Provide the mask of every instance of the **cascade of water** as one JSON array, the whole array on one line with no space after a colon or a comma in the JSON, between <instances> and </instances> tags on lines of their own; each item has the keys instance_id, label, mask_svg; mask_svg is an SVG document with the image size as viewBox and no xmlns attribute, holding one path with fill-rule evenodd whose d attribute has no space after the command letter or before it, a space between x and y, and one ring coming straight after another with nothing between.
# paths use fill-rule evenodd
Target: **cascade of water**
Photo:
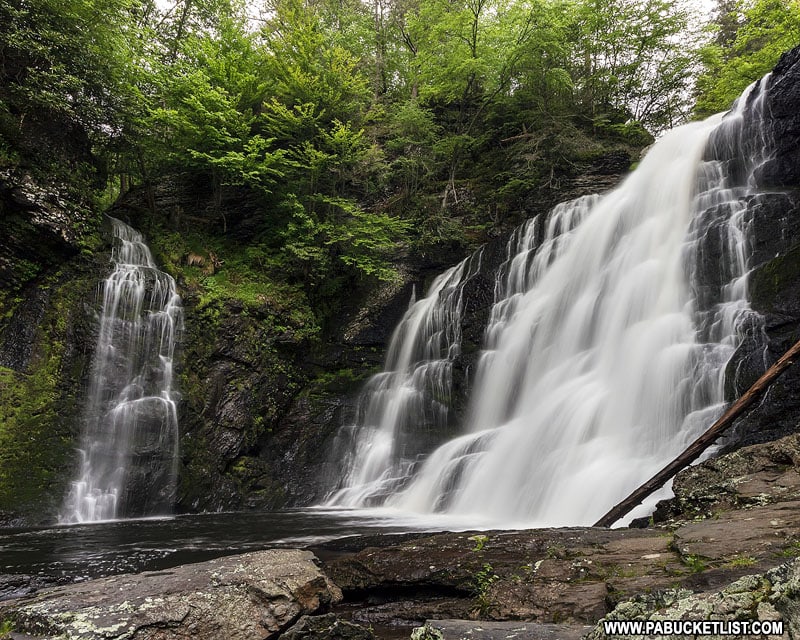
<instances>
[{"instance_id":1,"label":"cascade of water","mask_svg":"<svg viewBox=\"0 0 800 640\"><path fill-rule=\"evenodd\" d=\"M589 524L681 450L722 411L724 370L744 331L757 330L759 321L747 302L748 225L746 214L747 177L764 158L764 147L743 149L742 118L746 100L742 98L730 114L686 125L664 135L620 187L604 196L584 197L558 206L546 216L535 218L511 235L506 262L499 271L493 308L463 433L429 452L422 464L394 466L390 463L397 443L392 429L383 430L381 469L393 468L391 485L376 491L374 473L362 473L366 459L359 439L344 494L347 506L385 505L416 512L439 511L548 526ZM369 420L380 425L406 386L385 386L379 412ZM759 120L764 99L760 88L747 92L751 119ZM433 315L442 298L437 288L418 304ZM704 157L744 157L748 161L732 171L729 163ZM398 332L394 351L408 348ZM413 308L402 322L412 322ZM727 145L730 153L715 153Z\"/></svg>"},{"instance_id":2,"label":"cascade of water","mask_svg":"<svg viewBox=\"0 0 800 640\"><path fill-rule=\"evenodd\" d=\"M114 270L103 283L103 304L86 408L84 412L78 478L72 482L59 519L63 523L95 521L170 512L175 493L178 457L178 426L173 375L173 356L182 326L182 307L173 278L158 269L141 234L124 223L112 218L114 245L112 256Z\"/></svg>"},{"instance_id":3,"label":"cascade of water","mask_svg":"<svg viewBox=\"0 0 800 640\"><path fill-rule=\"evenodd\" d=\"M384 371L369 380L359 399L356 424L342 428L337 449L346 451L348 471L341 489L330 498L329 504L339 506L360 506L380 503L400 488L409 477L419 456L443 439L449 424L450 413L448 403L451 393L451 376L453 359L459 355L461 337L462 293L464 283L479 270L482 254L478 252L441 275L434 281L427 297L417 301L414 293L408 310L391 339Z\"/></svg>"}]
</instances>

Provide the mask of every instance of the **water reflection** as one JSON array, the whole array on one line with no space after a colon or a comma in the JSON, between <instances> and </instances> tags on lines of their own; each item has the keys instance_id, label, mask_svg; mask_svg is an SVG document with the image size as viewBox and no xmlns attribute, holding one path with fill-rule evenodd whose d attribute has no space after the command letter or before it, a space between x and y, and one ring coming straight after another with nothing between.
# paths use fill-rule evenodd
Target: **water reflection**
<instances>
[{"instance_id":1,"label":"water reflection","mask_svg":"<svg viewBox=\"0 0 800 640\"><path fill-rule=\"evenodd\" d=\"M375 511L307 509L267 513L224 513L124 520L34 529L0 529L0 574L23 574L48 578L90 579L114 574L166 569L181 564L204 561L217 557L275 547L305 547L349 536L382 533L399 533L415 531L465 530L484 527L486 523L460 521L449 518L408 518L389 510Z\"/></svg>"}]
</instances>

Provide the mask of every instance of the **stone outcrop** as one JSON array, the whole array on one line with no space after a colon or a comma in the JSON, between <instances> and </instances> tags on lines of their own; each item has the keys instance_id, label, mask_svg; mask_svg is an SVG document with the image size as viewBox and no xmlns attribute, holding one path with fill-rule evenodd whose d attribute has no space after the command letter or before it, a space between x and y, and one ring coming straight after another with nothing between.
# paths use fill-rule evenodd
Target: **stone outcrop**
<instances>
[{"instance_id":1,"label":"stone outcrop","mask_svg":"<svg viewBox=\"0 0 800 640\"><path fill-rule=\"evenodd\" d=\"M800 537L800 518L796 514L799 505L794 502L729 512L712 521L682 523L673 530L546 529L518 532L503 532L435 534L386 548L367 548L349 557L336 559L326 565L326 571L342 589L347 599L362 602L353 619L361 624L385 624L389 619L417 625L426 619L463 618L498 620L532 620L545 623L568 622L589 625L607 613L615 604L638 593L680 587L696 591L709 591L751 572L771 568L783 562L794 550L793 541Z\"/></svg>"},{"instance_id":2,"label":"stone outcrop","mask_svg":"<svg viewBox=\"0 0 800 640\"><path fill-rule=\"evenodd\" d=\"M285 633L280 637L286 640L375 640L376 636L370 629L339 618L334 614L327 614L323 615L313 616L306 615L302 617Z\"/></svg>"},{"instance_id":3,"label":"stone outcrop","mask_svg":"<svg viewBox=\"0 0 800 640\"><path fill-rule=\"evenodd\" d=\"M660 504L654 516L655 521L662 522L672 519L708 518L728 510L775 503L800 501L800 434L793 434L772 442L747 446L726 455L711 459L685 470L677 476L673 484L675 498Z\"/></svg>"},{"instance_id":4,"label":"stone outcrop","mask_svg":"<svg viewBox=\"0 0 800 640\"><path fill-rule=\"evenodd\" d=\"M44 590L34 595L0 604L0 619L10 620L16 630L51 639L80 639L151 640L213 638L232 640L267 640L278 636L305 615L324 610L341 599L341 593L317 567L311 552L295 550L273 550L228 557L158 572L124 575ZM306 637L295 631L295 638Z\"/></svg>"},{"instance_id":5,"label":"stone outcrop","mask_svg":"<svg viewBox=\"0 0 800 640\"><path fill-rule=\"evenodd\" d=\"M460 620L430 620L424 626L414 630L411 640L580 640L582 636L592 629L588 625L548 624L515 621L509 622L480 622Z\"/></svg>"},{"instance_id":6,"label":"stone outcrop","mask_svg":"<svg viewBox=\"0 0 800 640\"><path fill-rule=\"evenodd\" d=\"M695 594L690 591L675 589L649 594L643 594L620 603L585 636L585 640L603 640L608 637L621 638L644 638L644 635L606 634L602 621L625 620L653 621L680 620L726 622L782 622L783 634L765 634L761 637L795 638L800 630L800 561L792 560L765 573L745 576L721 589L707 593ZM729 634L714 633L703 636L715 638L729 637ZM671 635L677 638L694 638L696 634Z\"/></svg>"},{"instance_id":7,"label":"stone outcrop","mask_svg":"<svg viewBox=\"0 0 800 640\"><path fill-rule=\"evenodd\" d=\"M62 184L40 184L27 174L5 170L0 171L0 526L52 521L63 497L75 458L73 443L78 434L82 394L88 376L96 329L95 293L98 280L107 268L108 256L102 249L106 246L91 214L69 199Z\"/></svg>"}]
</instances>

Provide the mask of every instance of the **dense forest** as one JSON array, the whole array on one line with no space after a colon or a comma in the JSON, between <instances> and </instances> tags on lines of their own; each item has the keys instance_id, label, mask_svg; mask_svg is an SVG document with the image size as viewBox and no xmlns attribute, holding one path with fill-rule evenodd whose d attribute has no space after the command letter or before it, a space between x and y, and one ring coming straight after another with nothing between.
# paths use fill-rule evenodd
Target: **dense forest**
<instances>
[{"instance_id":1,"label":"dense forest","mask_svg":"<svg viewBox=\"0 0 800 640\"><path fill-rule=\"evenodd\" d=\"M618 177L639 160L642 149L671 126L729 108L742 89L771 69L782 52L800 42L800 0L719 0L709 8L683 0L266 0L263 4L221 0L0 0L0 337L6 354L0 361L0 510L52 515L72 464L81 399L91 341L90 313L81 309L107 265L98 250L107 246L102 213L122 196L165 270L176 277L187 306L187 334L180 388L184 396L181 509L237 507L251 489L259 494L253 506L281 506L289 499L266 453L287 444L264 442L308 418L285 419L288 404L305 388L313 406L318 389L354 390L381 360L385 335L354 359L323 346L346 305L396 281L399 261L410 256L437 271L458 261L471 250L573 193L568 186L589 168ZM155 205L169 183L198 193L196 211L183 200L168 210ZM46 212L32 232L30 211Z\"/></svg>"},{"instance_id":2,"label":"dense forest","mask_svg":"<svg viewBox=\"0 0 800 640\"><path fill-rule=\"evenodd\" d=\"M142 0L2 0L0 14L0 169L22 168L63 182L74 205L98 210L132 185L149 186L167 172L189 172L207 179L217 192L231 185L247 185L264 202L262 223L232 244L226 241L226 213L221 209L214 239L177 236L161 252L176 259L192 251L226 267L215 274L194 272L210 294L300 296L311 333L325 318L331 303L354 279L393 277L387 258L400 246L424 253L445 245L476 246L499 228L525 217L524 201L539 190L551 188L583 161L616 145L640 148L661 131L687 119L728 108L742 88L769 70L781 52L800 41L800 4L795 0L719 0L708 17L683 0L317 0L269 0L262 4L220 0L182 0L173 4Z\"/></svg>"}]
</instances>

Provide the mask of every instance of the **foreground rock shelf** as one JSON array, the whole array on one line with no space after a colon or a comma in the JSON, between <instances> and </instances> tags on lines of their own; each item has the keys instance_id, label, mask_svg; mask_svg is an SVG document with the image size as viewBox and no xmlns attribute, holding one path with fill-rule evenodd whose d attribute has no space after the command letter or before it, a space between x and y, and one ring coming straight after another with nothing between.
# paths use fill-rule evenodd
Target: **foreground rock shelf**
<instances>
[{"instance_id":1,"label":"foreground rock shelf","mask_svg":"<svg viewBox=\"0 0 800 640\"><path fill-rule=\"evenodd\" d=\"M413 628L428 622L427 637L486 639L507 638L548 640L604 637L597 623L601 618L781 619L794 638L800 633L800 542L800 436L793 435L771 443L751 446L683 471L675 481L676 498L658 510L655 525L639 529L576 528L373 536L343 539L308 550L274 550L238 555L163 571L119 576L51 588L0 603L0 623L12 622L15 638L146 640L177 639L366 639L409 637Z\"/></svg>"},{"instance_id":2,"label":"foreground rock shelf","mask_svg":"<svg viewBox=\"0 0 800 640\"><path fill-rule=\"evenodd\" d=\"M277 636L304 614L318 611L341 599L341 591L328 580L315 564L313 553L297 550L269 550L223 558L201 563L180 566L170 570L117 576L49 589L0 605L0 620L9 619L16 630L40 637L74 639L117 638L155 639L168 638L197 638L241 640L265 639Z\"/></svg>"}]
</instances>

